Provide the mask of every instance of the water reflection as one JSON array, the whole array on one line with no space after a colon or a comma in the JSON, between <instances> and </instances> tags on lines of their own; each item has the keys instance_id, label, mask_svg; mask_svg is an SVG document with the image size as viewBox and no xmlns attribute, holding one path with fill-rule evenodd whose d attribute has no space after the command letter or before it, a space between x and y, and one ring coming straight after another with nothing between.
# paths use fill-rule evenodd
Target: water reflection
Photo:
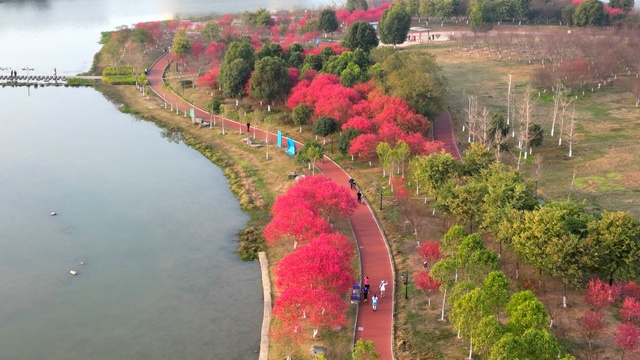
<instances>
[{"instance_id":1,"label":"water reflection","mask_svg":"<svg viewBox=\"0 0 640 360\"><path fill-rule=\"evenodd\" d=\"M181 133L179 130L172 128L163 128L161 131L161 137L169 142L176 143L180 143L182 142L182 138Z\"/></svg>"}]
</instances>

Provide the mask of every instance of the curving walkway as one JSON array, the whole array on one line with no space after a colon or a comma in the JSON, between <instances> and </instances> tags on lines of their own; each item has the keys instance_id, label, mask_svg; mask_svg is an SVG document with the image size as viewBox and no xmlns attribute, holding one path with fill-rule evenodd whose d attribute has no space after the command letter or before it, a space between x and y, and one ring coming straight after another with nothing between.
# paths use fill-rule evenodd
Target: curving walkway
<instances>
[{"instance_id":1,"label":"curving walkway","mask_svg":"<svg viewBox=\"0 0 640 360\"><path fill-rule=\"evenodd\" d=\"M377 311L373 312L370 302L365 303L361 302L356 321L355 340L362 339L373 341L381 360L389 360L394 359L393 350L393 318L395 278L390 252L386 241L369 205L364 203L349 219L356 237L360 254L362 273L371 279L371 293L378 293L378 285L382 279L388 282L386 298L380 299ZM164 86L162 76L172 57L169 53L165 53L149 68L147 78L153 91L181 115L187 114L192 106ZM325 175L343 186L349 186L349 175L337 164L327 157L323 161L315 164ZM268 137L270 142L275 142L277 138L275 133L266 134L263 130L256 128L256 136ZM245 124L241 124L231 120L225 119L228 128L245 130ZM195 116L209 120L210 114L202 109L194 108ZM352 190L354 197L356 190ZM185 121L191 121L188 117Z\"/></svg>"}]
</instances>

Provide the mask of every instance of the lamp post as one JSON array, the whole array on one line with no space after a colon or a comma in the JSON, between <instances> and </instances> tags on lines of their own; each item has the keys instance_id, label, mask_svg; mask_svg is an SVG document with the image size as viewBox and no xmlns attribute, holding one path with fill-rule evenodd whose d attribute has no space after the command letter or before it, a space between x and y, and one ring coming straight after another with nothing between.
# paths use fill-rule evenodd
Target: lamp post
<instances>
[{"instance_id":1,"label":"lamp post","mask_svg":"<svg viewBox=\"0 0 640 360\"><path fill-rule=\"evenodd\" d=\"M29 80L29 71L33 71L35 69L31 68L30 69L27 65L27 67L21 69L27 72L27 83Z\"/></svg>"},{"instance_id":2,"label":"lamp post","mask_svg":"<svg viewBox=\"0 0 640 360\"><path fill-rule=\"evenodd\" d=\"M383 210L383 208L382 199L384 186L380 186L379 189L379 196L380 194L379 203L379 210Z\"/></svg>"}]
</instances>

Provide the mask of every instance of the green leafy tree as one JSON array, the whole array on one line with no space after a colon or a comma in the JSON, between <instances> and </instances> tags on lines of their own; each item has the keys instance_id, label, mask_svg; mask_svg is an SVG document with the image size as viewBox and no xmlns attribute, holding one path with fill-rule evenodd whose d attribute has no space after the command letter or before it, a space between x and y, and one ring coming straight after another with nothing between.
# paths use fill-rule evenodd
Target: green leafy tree
<instances>
[{"instance_id":1,"label":"green leafy tree","mask_svg":"<svg viewBox=\"0 0 640 360\"><path fill-rule=\"evenodd\" d=\"M487 148L487 147L479 142L472 142L468 148L464 152L463 174L468 176L472 176L480 173L484 169L488 168L491 164L495 162L495 158L491 152Z\"/></svg>"},{"instance_id":2,"label":"green leafy tree","mask_svg":"<svg viewBox=\"0 0 640 360\"><path fill-rule=\"evenodd\" d=\"M283 55L283 50L280 44L271 42L267 43L265 43L261 48L256 55L257 60L267 57L282 57Z\"/></svg>"},{"instance_id":3,"label":"green leafy tree","mask_svg":"<svg viewBox=\"0 0 640 360\"><path fill-rule=\"evenodd\" d=\"M411 152L410 148L406 142L402 140L398 140L394 146L393 159L397 166L397 173L402 171L401 175L404 179L405 162L409 157Z\"/></svg>"},{"instance_id":4,"label":"green leafy tree","mask_svg":"<svg viewBox=\"0 0 640 360\"><path fill-rule=\"evenodd\" d=\"M455 256L458 251L462 241L468 237L466 230L462 226L458 225L454 225L445 233L442 239L442 243L441 247L443 252L451 256Z\"/></svg>"},{"instance_id":5,"label":"green leafy tree","mask_svg":"<svg viewBox=\"0 0 640 360\"><path fill-rule=\"evenodd\" d=\"M379 142L376 148L376 154L378 155L379 161L382 166L383 173L383 177L386 177L386 168L390 165L392 158L392 149L388 142Z\"/></svg>"},{"instance_id":6,"label":"green leafy tree","mask_svg":"<svg viewBox=\"0 0 640 360\"><path fill-rule=\"evenodd\" d=\"M356 129L350 127L340 133L337 139L337 143L338 149L342 155L347 155L352 140L357 137L361 132Z\"/></svg>"},{"instance_id":7,"label":"green leafy tree","mask_svg":"<svg viewBox=\"0 0 640 360\"><path fill-rule=\"evenodd\" d=\"M255 55L254 50L252 46L249 42L243 41L229 43L223 62L229 64L235 60L240 59L244 60L251 70L253 69L255 61Z\"/></svg>"},{"instance_id":8,"label":"green leafy tree","mask_svg":"<svg viewBox=\"0 0 640 360\"><path fill-rule=\"evenodd\" d=\"M561 13L562 19L566 24L568 26L573 26L573 15L575 12L576 7L571 6L567 6L563 8L562 9Z\"/></svg>"},{"instance_id":9,"label":"green leafy tree","mask_svg":"<svg viewBox=\"0 0 640 360\"><path fill-rule=\"evenodd\" d=\"M483 32L491 30L493 25L492 22L491 8L485 1L481 0L471 0L468 16L470 24L472 30L477 32L478 31Z\"/></svg>"},{"instance_id":10,"label":"green leafy tree","mask_svg":"<svg viewBox=\"0 0 640 360\"><path fill-rule=\"evenodd\" d=\"M324 138L334 133L338 130L338 123L332 118L324 116L316 120L313 124L312 130L313 134L321 136Z\"/></svg>"},{"instance_id":11,"label":"green leafy tree","mask_svg":"<svg viewBox=\"0 0 640 360\"><path fill-rule=\"evenodd\" d=\"M340 82L342 86L348 87L352 87L353 85L367 81L368 79L367 73L362 70L357 64L353 63L349 63L345 69L340 73Z\"/></svg>"},{"instance_id":12,"label":"green leafy tree","mask_svg":"<svg viewBox=\"0 0 640 360\"><path fill-rule=\"evenodd\" d=\"M621 9L626 12L631 12L629 11L633 10L635 4L634 0L610 0L608 4L613 8L616 8Z\"/></svg>"},{"instance_id":13,"label":"green leafy tree","mask_svg":"<svg viewBox=\"0 0 640 360\"><path fill-rule=\"evenodd\" d=\"M484 249L484 246L482 242L482 239L479 234L475 233L469 235L462 239L456 251L455 256L459 267L466 267L470 262L471 257L474 252Z\"/></svg>"},{"instance_id":14,"label":"green leafy tree","mask_svg":"<svg viewBox=\"0 0 640 360\"><path fill-rule=\"evenodd\" d=\"M305 104L300 104L294 108L292 112L292 119L295 124L299 126L299 132L302 132L302 126L307 124L311 118L313 114L313 109Z\"/></svg>"},{"instance_id":15,"label":"green leafy tree","mask_svg":"<svg viewBox=\"0 0 640 360\"><path fill-rule=\"evenodd\" d=\"M497 252L492 249L482 249L472 253L468 263L466 265L467 277L476 283L480 283L489 273L500 269L500 260Z\"/></svg>"},{"instance_id":16,"label":"green leafy tree","mask_svg":"<svg viewBox=\"0 0 640 360\"><path fill-rule=\"evenodd\" d=\"M455 301L454 306L451 312L450 318L455 327L460 330L462 336L469 338L470 349L469 351L471 356L473 349L473 334L478 323L478 320L490 314L488 303L488 300L481 288L475 288Z\"/></svg>"},{"instance_id":17,"label":"green leafy tree","mask_svg":"<svg viewBox=\"0 0 640 360\"><path fill-rule=\"evenodd\" d=\"M352 352L352 356L353 360L376 360L380 357L376 352L375 345L373 341L368 340L358 339L355 344Z\"/></svg>"},{"instance_id":18,"label":"green leafy tree","mask_svg":"<svg viewBox=\"0 0 640 360\"><path fill-rule=\"evenodd\" d=\"M440 113L444 108L445 80L435 60L435 55L426 53L401 51L390 53L378 60L384 75L380 79L390 94L406 100L419 113L426 116L434 116ZM376 49L376 54L383 54L380 49Z\"/></svg>"},{"instance_id":19,"label":"green leafy tree","mask_svg":"<svg viewBox=\"0 0 640 360\"><path fill-rule=\"evenodd\" d=\"M364 11L368 10L368 5L366 1L367 0L347 0L346 3L346 7L349 12L352 12L356 10L364 10Z\"/></svg>"},{"instance_id":20,"label":"green leafy tree","mask_svg":"<svg viewBox=\"0 0 640 360\"><path fill-rule=\"evenodd\" d=\"M418 9L420 16L425 17L443 18L448 17L455 16L458 8L466 5L466 1L452 0L420 0ZM465 13L460 13L457 15L465 15Z\"/></svg>"},{"instance_id":21,"label":"green leafy tree","mask_svg":"<svg viewBox=\"0 0 640 360\"><path fill-rule=\"evenodd\" d=\"M544 137L544 131L541 126L541 125L533 123L529 125L528 135L529 133L531 138L529 142L530 146L534 146L538 147L542 145Z\"/></svg>"},{"instance_id":22,"label":"green leafy tree","mask_svg":"<svg viewBox=\"0 0 640 360\"><path fill-rule=\"evenodd\" d=\"M272 57L268 56L258 60L255 64L255 69L251 78L249 90L251 96L259 101L272 102L275 100L282 100L289 93L290 87L290 83L288 77L289 72L284 60L278 57Z\"/></svg>"},{"instance_id":23,"label":"green leafy tree","mask_svg":"<svg viewBox=\"0 0 640 360\"><path fill-rule=\"evenodd\" d=\"M589 242L595 244L596 248L596 272L601 278L609 280L609 284L612 285L614 281L628 281L636 279L640 276L640 235L640 223L627 212L608 212L604 211L599 219L590 221L588 225L588 232L591 239Z\"/></svg>"},{"instance_id":24,"label":"green leafy tree","mask_svg":"<svg viewBox=\"0 0 640 360\"><path fill-rule=\"evenodd\" d=\"M131 31L130 39L139 45L143 53L146 51L146 45L153 43L153 37L149 31L149 30L143 27L137 27Z\"/></svg>"},{"instance_id":25,"label":"green leafy tree","mask_svg":"<svg viewBox=\"0 0 640 360\"><path fill-rule=\"evenodd\" d=\"M320 54L327 60L323 60L322 72L336 74L334 75L339 75L351 64L357 65L360 69L364 70L371 64L371 60L369 54L360 49L356 49L353 51L346 51L339 55ZM324 49L332 49L328 47Z\"/></svg>"},{"instance_id":26,"label":"green leafy tree","mask_svg":"<svg viewBox=\"0 0 640 360\"><path fill-rule=\"evenodd\" d=\"M324 156L324 151L322 145L315 141L309 141L303 145L303 146L297 154L297 161L300 163L308 163L312 169L315 169L315 162L320 159Z\"/></svg>"},{"instance_id":27,"label":"green leafy tree","mask_svg":"<svg viewBox=\"0 0 640 360\"><path fill-rule=\"evenodd\" d=\"M253 12L245 11L244 16L246 23L255 27L262 27L271 25L271 15L269 11L263 8L261 8Z\"/></svg>"},{"instance_id":28,"label":"green leafy tree","mask_svg":"<svg viewBox=\"0 0 640 360\"><path fill-rule=\"evenodd\" d=\"M408 13L413 17L418 17L420 21L420 0L397 0L396 2L404 6Z\"/></svg>"},{"instance_id":29,"label":"green leafy tree","mask_svg":"<svg viewBox=\"0 0 640 360\"><path fill-rule=\"evenodd\" d=\"M502 271L492 271L485 277L483 288L485 293L490 301L489 305L494 316L497 317L505 306L509 299L509 290L510 284L509 280Z\"/></svg>"},{"instance_id":30,"label":"green leafy tree","mask_svg":"<svg viewBox=\"0 0 640 360\"><path fill-rule=\"evenodd\" d=\"M444 320L445 307L447 296L447 291L449 290L454 286L458 267L455 259L450 258L446 258L440 260L435 263L431 269L430 273L431 277L435 279L441 283L440 290L443 294L443 299L441 313L441 320Z\"/></svg>"},{"instance_id":31,"label":"green leafy tree","mask_svg":"<svg viewBox=\"0 0 640 360\"><path fill-rule=\"evenodd\" d=\"M551 202L536 210L525 213L521 220L514 224L514 230L513 245L516 252L526 261L538 268L540 272L559 277L563 280L564 288L563 303L566 307L566 292L567 286L580 286L594 265L596 247L588 241L587 234L587 224L593 220L592 216L585 213L582 204L566 201L564 202Z\"/></svg>"},{"instance_id":32,"label":"green leafy tree","mask_svg":"<svg viewBox=\"0 0 640 360\"><path fill-rule=\"evenodd\" d=\"M604 4L597 0L585 0L578 5L574 12L572 17L573 25L578 26L596 26L605 25L607 20L607 16L604 10Z\"/></svg>"},{"instance_id":33,"label":"green leafy tree","mask_svg":"<svg viewBox=\"0 0 640 360\"><path fill-rule=\"evenodd\" d=\"M384 11L379 22L378 27L379 36L382 43L395 45L405 43L411 22L411 16L402 5L395 4L392 5Z\"/></svg>"},{"instance_id":34,"label":"green leafy tree","mask_svg":"<svg viewBox=\"0 0 640 360\"><path fill-rule=\"evenodd\" d=\"M220 28L216 21L208 21L203 27L200 32L201 36L209 43L213 42L218 41L221 39L220 34L221 33Z\"/></svg>"},{"instance_id":35,"label":"green leafy tree","mask_svg":"<svg viewBox=\"0 0 640 360\"><path fill-rule=\"evenodd\" d=\"M487 192L486 185L482 180L476 177L467 178L460 180L449 180L443 186L439 188L438 195L436 202L436 208L462 221L468 225L471 233L473 231L474 225L482 218L482 201Z\"/></svg>"},{"instance_id":36,"label":"green leafy tree","mask_svg":"<svg viewBox=\"0 0 640 360\"><path fill-rule=\"evenodd\" d=\"M334 32L338 29L339 23L336 14L335 10L331 9L325 9L320 12L318 23L318 30L324 32L326 38L326 34Z\"/></svg>"},{"instance_id":37,"label":"green leafy tree","mask_svg":"<svg viewBox=\"0 0 640 360\"><path fill-rule=\"evenodd\" d=\"M210 109L213 114L220 114L221 112L221 107L223 104L222 99L217 97L214 97L209 103L207 107L207 109Z\"/></svg>"},{"instance_id":38,"label":"green leafy tree","mask_svg":"<svg viewBox=\"0 0 640 360\"><path fill-rule=\"evenodd\" d=\"M548 313L544 306L529 290L513 294L507 304L505 312L509 318L509 321L507 325L510 331L515 334L521 334L530 329L540 330L546 327L548 322Z\"/></svg>"},{"instance_id":39,"label":"green leafy tree","mask_svg":"<svg viewBox=\"0 0 640 360\"><path fill-rule=\"evenodd\" d=\"M356 21L350 25L344 38L343 37L342 45L352 50L359 49L368 52L373 48L378 46L379 42L375 28L370 23L362 21Z\"/></svg>"},{"instance_id":40,"label":"green leafy tree","mask_svg":"<svg viewBox=\"0 0 640 360\"><path fill-rule=\"evenodd\" d=\"M289 47L289 48L282 53L282 57L286 60L289 67L293 67L300 68L304 62L305 59L303 55L304 49L299 43L293 42Z\"/></svg>"},{"instance_id":41,"label":"green leafy tree","mask_svg":"<svg viewBox=\"0 0 640 360\"><path fill-rule=\"evenodd\" d=\"M221 65L218 77L218 82L222 89L224 96L230 98L241 98L245 92L245 85L251 75L251 66L243 59L239 58L227 63L226 61Z\"/></svg>"},{"instance_id":42,"label":"green leafy tree","mask_svg":"<svg viewBox=\"0 0 640 360\"><path fill-rule=\"evenodd\" d=\"M510 242L510 236L499 236L506 233L505 220L515 219L512 212L517 211L532 210L538 205L532 186L523 179L521 173L514 169L505 165L494 163L488 168L482 171L481 175L485 182L487 191L482 202L482 209L483 215L481 225L481 229L489 231L498 236L494 237L500 242L500 255L502 251L502 245L504 241Z\"/></svg>"},{"instance_id":43,"label":"green leafy tree","mask_svg":"<svg viewBox=\"0 0 640 360\"><path fill-rule=\"evenodd\" d=\"M555 360L560 359L563 354L562 349L553 335L546 330L529 329L520 336L511 333L506 333L496 342L491 350L490 360L536 359L537 360ZM564 357L561 359L569 359L572 357Z\"/></svg>"},{"instance_id":44,"label":"green leafy tree","mask_svg":"<svg viewBox=\"0 0 640 360\"><path fill-rule=\"evenodd\" d=\"M171 51L178 57L183 58L187 55L192 54L192 46L190 41L184 29L180 29L174 37L173 42L171 47Z\"/></svg>"},{"instance_id":45,"label":"green leafy tree","mask_svg":"<svg viewBox=\"0 0 640 360\"><path fill-rule=\"evenodd\" d=\"M504 335L505 331L504 327L501 322L492 315L487 315L482 318L473 329L472 336L474 340L474 347L478 353L485 355L486 358L494 344ZM488 302L491 303L491 299L489 295L487 295Z\"/></svg>"},{"instance_id":46,"label":"green leafy tree","mask_svg":"<svg viewBox=\"0 0 640 360\"><path fill-rule=\"evenodd\" d=\"M419 187L424 188L429 196L436 197L440 189L451 179L458 175L459 162L450 154L443 151L439 153L433 154L426 156L415 156L410 162L411 177Z\"/></svg>"}]
</instances>

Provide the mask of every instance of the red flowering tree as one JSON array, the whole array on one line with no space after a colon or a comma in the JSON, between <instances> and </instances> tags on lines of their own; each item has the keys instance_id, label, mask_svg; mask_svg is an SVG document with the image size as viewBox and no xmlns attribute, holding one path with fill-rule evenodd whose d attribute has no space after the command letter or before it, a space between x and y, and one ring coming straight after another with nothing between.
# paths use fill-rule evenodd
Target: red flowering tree
<instances>
[{"instance_id":1,"label":"red flowering tree","mask_svg":"<svg viewBox=\"0 0 640 360\"><path fill-rule=\"evenodd\" d=\"M233 19L234 21L233 15L229 14L225 14L217 20L217 24L221 27L229 26L232 25Z\"/></svg>"},{"instance_id":2,"label":"red flowering tree","mask_svg":"<svg viewBox=\"0 0 640 360\"><path fill-rule=\"evenodd\" d=\"M413 273L413 278L415 286L427 294L429 305L431 305L430 296L431 296L431 292L440 289L441 283L430 276L429 272L425 270L420 270L422 271L417 271Z\"/></svg>"},{"instance_id":3,"label":"red flowering tree","mask_svg":"<svg viewBox=\"0 0 640 360\"><path fill-rule=\"evenodd\" d=\"M302 322L305 316L304 309L311 300L310 292L306 289L290 287L281 291L280 294L275 301L272 312L275 317L291 327L300 328L302 327Z\"/></svg>"},{"instance_id":4,"label":"red flowering tree","mask_svg":"<svg viewBox=\"0 0 640 360\"><path fill-rule=\"evenodd\" d=\"M289 77L289 82L292 88L296 86L299 81L300 77L300 71L299 69L294 67L290 67L288 70L289 74L288 79Z\"/></svg>"},{"instance_id":5,"label":"red flowering tree","mask_svg":"<svg viewBox=\"0 0 640 360\"><path fill-rule=\"evenodd\" d=\"M409 198L409 192L405 186L405 179L402 177L396 177L390 179L392 186L393 191L393 195L395 199L401 202L406 202Z\"/></svg>"},{"instance_id":6,"label":"red flowering tree","mask_svg":"<svg viewBox=\"0 0 640 360\"><path fill-rule=\"evenodd\" d=\"M224 57L226 49L226 44L222 42L212 42L206 47L205 53L211 60L213 65L217 65L221 63Z\"/></svg>"},{"instance_id":7,"label":"red flowering tree","mask_svg":"<svg viewBox=\"0 0 640 360\"><path fill-rule=\"evenodd\" d=\"M269 336L284 350L287 360L291 360L293 352L295 349L304 343L305 337L299 323L286 323L283 321L279 321L278 323L271 327Z\"/></svg>"},{"instance_id":8,"label":"red flowering tree","mask_svg":"<svg viewBox=\"0 0 640 360\"><path fill-rule=\"evenodd\" d=\"M303 199L310 202L313 207L317 210L321 217L330 223L334 223L340 217L346 218L354 213L357 207L357 203L348 189L344 186L338 185L332 180L323 175L316 175L312 176L307 176L297 181L295 185L289 188L288 193L292 196Z\"/></svg>"},{"instance_id":9,"label":"red flowering tree","mask_svg":"<svg viewBox=\"0 0 640 360\"><path fill-rule=\"evenodd\" d=\"M217 77L219 70L219 68L215 68L210 71L204 75L198 78L197 81L198 86L204 87L208 87L213 88L217 87Z\"/></svg>"},{"instance_id":10,"label":"red flowering tree","mask_svg":"<svg viewBox=\"0 0 640 360\"><path fill-rule=\"evenodd\" d=\"M347 304L339 294L325 291L323 288L317 288L310 292L314 299L313 305L308 307L306 310L306 314L309 322L313 329L313 336L315 338L320 329L336 329L346 325L346 320L345 311Z\"/></svg>"},{"instance_id":11,"label":"red flowering tree","mask_svg":"<svg viewBox=\"0 0 640 360\"><path fill-rule=\"evenodd\" d=\"M320 287L325 291L342 295L347 294L354 279L351 264L355 254L353 246L345 236L338 234L324 234L311 241L309 245L299 247L296 251L289 254L276 266L275 274L277 278L276 285L279 289L286 289L290 287L301 288L311 292Z\"/></svg>"},{"instance_id":12,"label":"red flowering tree","mask_svg":"<svg viewBox=\"0 0 640 360\"><path fill-rule=\"evenodd\" d=\"M601 310L605 308L610 304L616 301L619 296L620 296L622 289L620 285L610 285L607 283L603 282L598 278L594 278L587 284L587 291L585 295L585 299L594 309Z\"/></svg>"},{"instance_id":13,"label":"red flowering tree","mask_svg":"<svg viewBox=\"0 0 640 360\"><path fill-rule=\"evenodd\" d=\"M440 241L425 241L419 246L418 253L427 264L433 264L444 256L440 249Z\"/></svg>"},{"instance_id":14,"label":"red flowering tree","mask_svg":"<svg viewBox=\"0 0 640 360\"><path fill-rule=\"evenodd\" d=\"M622 360L624 360L625 356L627 352L632 352L636 350L640 344L640 329L634 325L630 323L623 324L619 324L614 332L614 341L617 346L622 350Z\"/></svg>"},{"instance_id":15,"label":"red flowering tree","mask_svg":"<svg viewBox=\"0 0 640 360\"><path fill-rule=\"evenodd\" d=\"M592 345L595 340L601 336L605 328L606 324L603 318L603 313L599 311L594 312L588 311L583 314L583 316L578 320L580 327L580 331L585 337L588 341L590 350L592 349Z\"/></svg>"},{"instance_id":16,"label":"red flowering tree","mask_svg":"<svg viewBox=\"0 0 640 360\"><path fill-rule=\"evenodd\" d=\"M636 300L640 300L640 285L632 281L629 282L623 286L623 295L627 297L632 297L636 299Z\"/></svg>"},{"instance_id":17,"label":"red flowering tree","mask_svg":"<svg viewBox=\"0 0 640 360\"><path fill-rule=\"evenodd\" d=\"M623 302L621 309L619 311L620 315L624 321L632 323L636 325L640 324L640 301L630 297L627 297Z\"/></svg>"},{"instance_id":18,"label":"red flowering tree","mask_svg":"<svg viewBox=\"0 0 640 360\"><path fill-rule=\"evenodd\" d=\"M363 159L370 159L376 157L376 145L380 142L378 136L375 134L360 134L355 138L351 141L350 146L348 152L352 157L357 156Z\"/></svg>"},{"instance_id":19,"label":"red flowering tree","mask_svg":"<svg viewBox=\"0 0 640 360\"><path fill-rule=\"evenodd\" d=\"M342 130L345 130L349 128L353 128L363 133L370 133L374 131L375 124L370 120L362 116L357 116L350 118L347 122L342 125Z\"/></svg>"},{"instance_id":20,"label":"red flowering tree","mask_svg":"<svg viewBox=\"0 0 640 360\"><path fill-rule=\"evenodd\" d=\"M323 43L317 47L309 52L309 54L313 55L317 55L321 53L324 49L328 47L332 49L334 53L334 55L341 55L343 52L350 51L349 48L344 47L339 44L341 43ZM315 34L319 36L319 33Z\"/></svg>"},{"instance_id":21,"label":"red flowering tree","mask_svg":"<svg viewBox=\"0 0 640 360\"><path fill-rule=\"evenodd\" d=\"M263 235L268 245L273 245L292 238L294 242L294 249L300 244L304 245L319 235L332 232L331 227L327 221L320 217L317 212L308 201L292 197L288 197L288 211L283 211L276 215L265 228Z\"/></svg>"}]
</instances>

